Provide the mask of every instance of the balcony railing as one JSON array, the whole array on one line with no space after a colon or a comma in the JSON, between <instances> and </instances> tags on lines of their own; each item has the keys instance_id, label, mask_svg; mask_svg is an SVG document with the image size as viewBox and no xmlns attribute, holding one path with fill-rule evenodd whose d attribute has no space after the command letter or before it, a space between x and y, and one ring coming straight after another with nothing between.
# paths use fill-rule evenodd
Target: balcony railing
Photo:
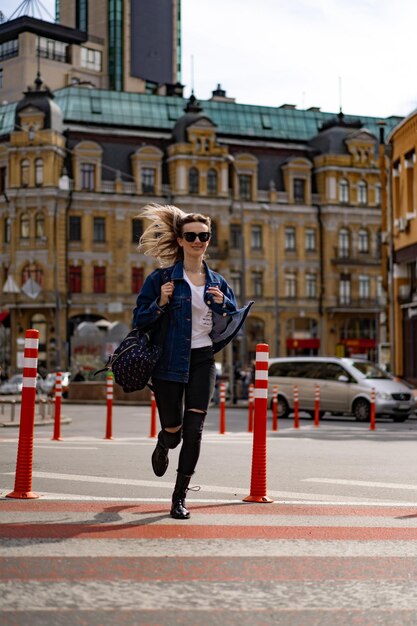
<instances>
[{"instance_id":1,"label":"balcony railing","mask_svg":"<svg viewBox=\"0 0 417 626\"><path fill-rule=\"evenodd\" d=\"M381 255L374 255L370 252L365 253L363 252L352 252L339 250L337 247L334 247L333 252L333 256L331 260L332 264L353 265L360 265L379 266L381 263Z\"/></svg>"}]
</instances>

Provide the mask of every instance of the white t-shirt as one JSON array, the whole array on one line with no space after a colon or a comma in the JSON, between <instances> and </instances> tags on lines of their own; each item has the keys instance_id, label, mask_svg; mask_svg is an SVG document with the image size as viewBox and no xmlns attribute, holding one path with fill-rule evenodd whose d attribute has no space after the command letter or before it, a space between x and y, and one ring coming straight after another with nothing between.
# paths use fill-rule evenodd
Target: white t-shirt
<instances>
[{"instance_id":1,"label":"white t-shirt","mask_svg":"<svg viewBox=\"0 0 417 626\"><path fill-rule=\"evenodd\" d=\"M191 349L209 346L213 345L210 336L213 324L212 319L212 312L204 301L204 292L205 286L197 286L192 283L184 270L184 278L190 286L192 301L192 326Z\"/></svg>"}]
</instances>

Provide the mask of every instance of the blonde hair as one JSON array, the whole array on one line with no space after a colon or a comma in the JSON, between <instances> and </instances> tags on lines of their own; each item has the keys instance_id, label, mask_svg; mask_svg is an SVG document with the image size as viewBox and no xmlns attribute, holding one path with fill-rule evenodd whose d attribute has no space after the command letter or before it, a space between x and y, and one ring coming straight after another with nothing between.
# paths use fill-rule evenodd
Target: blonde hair
<instances>
[{"instance_id":1,"label":"blonde hair","mask_svg":"<svg viewBox=\"0 0 417 626\"><path fill-rule=\"evenodd\" d=\"M200 222L206 225L210 231L211 221L209 217L198 213L187 213L173 205L150 204L145 206L141 212L137 217L146 219L150 221L150 225L146 228L139 240L138 250L144 254L158 259L161 266L166 266L171 265L183 259L183 252L182 248L178 243L177 238L182 236L182 228L185 224L195 222Z\"/></svg>"}]
</instances>

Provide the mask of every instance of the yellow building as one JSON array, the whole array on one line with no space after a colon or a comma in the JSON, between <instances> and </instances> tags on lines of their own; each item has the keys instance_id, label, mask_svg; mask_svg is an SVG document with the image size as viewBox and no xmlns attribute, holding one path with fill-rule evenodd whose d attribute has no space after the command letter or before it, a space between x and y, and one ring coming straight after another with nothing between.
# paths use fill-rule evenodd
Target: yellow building
<instances>
[{"instance_id":1,"label":"yellow building","mask_svg":"<svg viewBox=\"0 0 417 626\"><path fill-rule=\"evenodd\" d=\"M153 269L152 260L137 253L137 242L144 225L135 217L148 202L175 203L185 210L209 214L214 224L209 263L227 278L240 301L256 300L244 332L234 341L233 361L248 363L254 356L257 342L268 342L272 355L299 354L358 354L375 357L381 304L380 235L381 225L376 119L336 116L313 109L301 112L288 104L278 108L238 105L218 87L211 99L201 104L192 96L187 103L183 98L69 87L51 94L39 79L16 105L4 105L0 141L0 215L2 226L0 244L0 274L2 293L0 312L0 364L11 372L19 368L22 339L26 328L38 328L41 333L40 365L46 370L85 367L94 368L117 341L119 333L130 326L136 295L146 274ZM102 344L77 335L92 325Z\"/></svg>"},{"instance_id":2,"label":"yellow building","mask_svg":"<svg viewBox=\"0 0 417 626\"><path fill-rule=\"evenodd\" d=\"M417 227L416 212L417 187L416 161L417 141L417 115L414 111L398 125L387 138L391 148L390 175L389 217L388 221L391 253L390 276L390 303L393 353L396 373L417 385Z\"/></svg>"}]
</instances>

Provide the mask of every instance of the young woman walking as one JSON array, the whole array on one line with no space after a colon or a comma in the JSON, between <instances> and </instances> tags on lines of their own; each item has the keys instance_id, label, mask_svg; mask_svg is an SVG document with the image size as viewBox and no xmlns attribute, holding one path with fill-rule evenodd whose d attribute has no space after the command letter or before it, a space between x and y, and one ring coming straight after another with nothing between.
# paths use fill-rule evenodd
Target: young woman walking
<instances>
[{"instance_id":1,"label":"young woman walking","mask_svg":"<svg viewBox=\"0 0 417 626\"><path fill-rule=\"evenodd\" d=\"M139 242L139 251L158 260L161 268L154 271L147 277L139 294L133 314L133 326L144 329L151 327L154 341L162 346L162 354L153 372L152 380L161 426L156 447L151 458L154 473L159 477L165 474L169 463L168 452L182 443L179 458L176 482L172 498L171 516L176 519L186 519L191 516L185 505L186 494L199 457L204 421L214 389L216 375L214 354L230 342L242 326L252 303L238 310L233 292L222 275L211 270L204 259L210 240L210 217L195 213L187 214L175 206L147 205L139 216L150 221Z\"/></svg>"}]
</instances>

